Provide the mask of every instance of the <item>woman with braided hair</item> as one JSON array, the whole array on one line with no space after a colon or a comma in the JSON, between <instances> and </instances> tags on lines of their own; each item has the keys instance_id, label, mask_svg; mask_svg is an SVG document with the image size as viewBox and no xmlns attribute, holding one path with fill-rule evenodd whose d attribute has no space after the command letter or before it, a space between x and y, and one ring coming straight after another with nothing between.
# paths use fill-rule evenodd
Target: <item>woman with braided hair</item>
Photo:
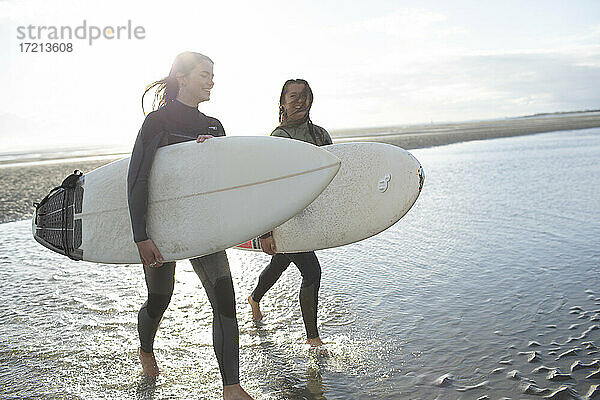
<instances>
[{"instance_id":1,"label":"woman with braided hair","mask_svg":"<svg viewBox=\"0 0 600 400\"><path fill-rule=\"evenodd\" d=\"M260 310L259 302L265 294L275 283L292 262L296 265L302 276L299 299L303 319L307 336L306 342L314 347L322 345L317 328L317 310L321 273L320 265L314 251L299 253L277 253L271 232L260 237L261 248L264 252L273 256L270 262L259 276L258 284L248 299L252 309L253 319L258 322L263 316ZM270 135L309 142L318 146L333 144L330 136L324 128L313 124L309 117L309 113L313 100L313 94L308 82L302 79L293 79L285 82L280 96L279 107L279 120L280 124Z\"/></svg>"},{"instance_id":2,"label":"woman with braided hair","mask_svg":"<svg viewBox=\"0 0 600 400\"><path fill-rule=\"evenodd\" d=\"M224 136L225 132L219 120L205 115L198 110L199 103L209 100L213 82L213 61L200 53L184 52L175 57L169 76L148 86L142 97L142 108L145 94L151 89L157 89L152 108L159 107L147 115L137 137L132 153L128 174L128 200L134 239L142 262L149 297L138 313L138 330L140 341L139 355L144 375L155 377L160 373L153 351L154 340L159 324L172 296L174 286L175 262L164 262L160 251L146 232L146 219L148 195L148 178L156 150L160 147L193 140L200 143L214 136ZM190 260L194 270L202 282L213 310L213 345L222 378L224 399L252 399L239 384L239 335L236 315L234 290L228 260L224 250L216 253Z\"/></svg>"}]
</instances>

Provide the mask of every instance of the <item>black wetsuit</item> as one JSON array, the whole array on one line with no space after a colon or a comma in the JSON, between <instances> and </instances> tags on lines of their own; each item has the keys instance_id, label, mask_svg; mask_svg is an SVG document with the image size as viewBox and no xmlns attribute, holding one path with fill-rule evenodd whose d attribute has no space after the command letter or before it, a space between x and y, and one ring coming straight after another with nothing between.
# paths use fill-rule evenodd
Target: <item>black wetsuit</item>
<instances>
[{"instance_id":1,"label":"black wetsuit","mask_svg":"<svg viewBox=\"0 0 600 400\"><path fill-rule=\"evenodd\" d=\"M319 337L317 326L318 291L320 287L321 268L315 253L313 251L298 253L278 253L272 257L270 262L260 275L258 283L252 294L252 300L259 302L267 291L273 286L287 267L293 262L301 272L302 280L299 297L302 315L308 339ZM271 136L285 137L304 141L321 146L333 143L327 131L321 127L313 124L308 120L298 125L278 127L272 132Z\"/></svg>"},{"instance_id":2,"label":"black wetsuit","mask_svg":"<svg viewBox=\"0 0 600 400\"><path fill-rule=\"evenodd\" d=\"M132 154L128 175L128 199L135 243L148 239L146 231L146 218L148 191L148 178L156 150L160 147L196 139L198 135L205 134L224 137L225 133L221 124L217 119L205 116L194 107L187 106L177 101L173 101L148 115L139 131ZM207 294L213 310L213 344L224 385L239 384L239 336L235 310L235 298L232 280L226 253L223 251L190 260L194 270L202 282ZM154 339L160 322L172 296L174 285L175 262L168 262L159 267L143 267L149 297L140 310L138 316L138 329L142 352L152 352Z\"/></svg>"}]
</instances>

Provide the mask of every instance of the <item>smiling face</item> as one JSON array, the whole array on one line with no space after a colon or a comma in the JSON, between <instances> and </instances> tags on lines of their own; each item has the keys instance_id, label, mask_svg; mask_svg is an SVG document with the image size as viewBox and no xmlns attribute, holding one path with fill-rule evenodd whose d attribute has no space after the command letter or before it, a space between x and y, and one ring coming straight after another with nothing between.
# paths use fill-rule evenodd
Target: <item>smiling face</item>
<instances>
[{"instance_id":1,"label":"smiling face","mask_svg":"<svg viewBox=\"0 0 600 400\"><path fill-rule=\"evenodd\" d=\"M196 105L201 102L210 100L210 92L214 85L213 78L213 64L207 60L202 60L186 75L178 74L177 78L179 82L180 89L177 98L179 100L185 104L192 105Z\"/></svg>"},{"instance_id":2,"label":"smiling face","mask_svg":"<svg viewBox=\"0 0 600 400\"><path fill-rule=\"evenodd\" d=\"M285 93L283 99L282 106L284 110L285 121L296 121L305 117L309 110L311 101L306 85L302 83L289 83L286 87Z\"/></svg>"}]
</instances>

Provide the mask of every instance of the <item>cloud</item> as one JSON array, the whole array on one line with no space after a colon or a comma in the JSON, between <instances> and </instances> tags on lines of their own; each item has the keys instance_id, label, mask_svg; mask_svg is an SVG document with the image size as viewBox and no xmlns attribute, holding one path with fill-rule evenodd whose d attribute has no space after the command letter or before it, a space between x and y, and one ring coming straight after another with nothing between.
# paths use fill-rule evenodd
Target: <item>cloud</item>
<instances>
[{"instance_id":1,"label":"cloud","mask_svg":"<svg viewBox=\"0 0 600 400\"><path fill-rule=\"evenodd\" d=\"M323 55L354 52L351 68L377 65L378 69L398 65L408 65L413 62L440 56L448 53L450 43L464 35L468 34L468 28L452 24L445 15L421 8L400 8L387 15L368 18L361 20L325 27L318 35L321 39L326 38L329 45L329 52Z\"/></svg>"},{"instance_id":2,"label":"cloud","mask_svg":"<svg viewBox=\"0 0 600 400\"><path fill-rule=\"evenodd\" d=\"M396 11L388 15L369 19L335 28L339 33L372 34L382 34L394 37L399 37L408 40L418 40L436 34L431 29L446 20L446 16L425 9L403 8Z\"/></svg>"},{"instance_id":3,"label":"cloud","mask_svg":"<svg viewBox=\"0 0 600 400\"><path fill-rule=\"evenodd\" d=\"M392 71L370 71L370 80L358 74L348 76L345 84L335 94L326 97L324 108L344 110L335 116L322 115L331 119L331 124L335 124L334 119L345 117L344 122L349 126L367 126L365 116L382 126L406 123L498 118L516 116L541 112L570 111L600 108L600 95L594 83L600 81L600 47L577 51L555 52L544 51L503 53L457 56L440 63L421 63L418 68Z\"/></svg>"},{"instance_id":4,"label":"cloud","mask_svg":"<svg viewBox=\"0 0 600 400\"><path fill-rule=\"evenodd\" d=\"M328 108L336 104L346 115L368 115L369 119L395 124L403 120L418 122L432 119L453 120L480 119L522 115L531 113L600 108L600 94L592 83L600 81L600 47L589 39L598 36L599 26L590 27L582 35L562 36L553 40L551 31L541 42L538 36L523 36L520 42L514 40L520 37L518 32L506 32L513 38L504 42L502 37L494 37L495 42L475 37L477 33L456 25L453 20L439 13L416 9L401 9L391 15L328 28L335 39L350 46L339 45L333 52L336 60L350 60L349 67L332 66L329 76L336 89L327 95ZM508 48L500 46L498 42L514 45ZM344 122L352 123L347 117Z\"/></svg>"}]
</instances>

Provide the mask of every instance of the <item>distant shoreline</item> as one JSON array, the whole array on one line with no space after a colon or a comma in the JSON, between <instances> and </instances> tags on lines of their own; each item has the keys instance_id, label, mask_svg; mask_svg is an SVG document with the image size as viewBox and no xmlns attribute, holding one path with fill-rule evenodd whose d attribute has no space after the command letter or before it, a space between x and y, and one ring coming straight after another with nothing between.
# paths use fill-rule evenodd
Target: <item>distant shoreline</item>
<instances>
[{"instance_id":1,"label":"distant shoreline","mask_svg":"<svg viewBox=\"0 0 600 400\"><path fill-rule=\"evenodd\" d=\"M353 141L372 141L392 144L407 149L412 149L430 147L475 140L481 140L549 132L595 128L600 127L600 111L584 111L580 112L542 114L498 120L413 125L409 126L387 127L333 131L332 134L334 143L341 143Z\"/></svg>"},{"instance_id":2,"label":"distant shoreline","mask_svg":"<svg viewBox=\"0 0 600 400\"><path fill-rule=\"evenodd\" d=\"M503 120L421 125L404 127L376 128L349 131L345 131L347 135L342 137L334 135L334 144L352 141L373 141L393 144L406 149L423 148L473 140L479 140L556 131L565 131L600 127L600 111L565 115L539 116L528 118L519 118ZM0 179L5 185L6 190L0 203L0 223L30 218L33 212L32 201L39 201L54 187L59 183L76 168L86 173L115 159L125 157L130 153L120 154L100 149L88 149L79 153L74 151L48 154L32 153L22 153L20 158L13 160L0 158Z\"/></svg>"},{"instance_id":3,"label":"distant shoreline","mask_svg":"<svg viewBox=\"0 0 600 400\"><path fill-rule=\"evenodd\" d=\"M530 115L498 120L455 122L428 124L336 130L331 131L334 143L341 143L353 141L367 141L387 143L407 149L423 148L475 140L480 140L557 131L565 131L600 127L600 110ZM36 151L0 153L0 168L35 166L54 164L77 164L81 163L101 165L120 158L126 157L131 153L116 149L112 146L104 149L97 147L45 152Z\"/></svg>"},{"instance_id":4,"label":"distant shoreline","mask_svg":"<svg viewBox=\"0 0 600 400\"><path fill-rule=\"evenodd\" d=\"M60 163L87 163L85 164L94 163L107 163L122 158L126 157L130 154L125 154L115 153L115 154L92 156L66 158L62 157L48 158L42 158L19 160L14 160L6 162L0 160L0 168L20 167L24 167L48 165Z\"/></svg>"},{"instance_id":5,"label":"distant shoreline","mask_svg":"<svg viewBox=\"0 0 600 400\"><path fill-rule=\"evenodd\" d=\"M573 111L559 112L543 113L539 113L517 117L515 118L528 118L544 116L557 116L573 114L581 114L592 113L596 113L600 112L600 109L596 110L591 110Z\"/></svg>"}]
</instances>

